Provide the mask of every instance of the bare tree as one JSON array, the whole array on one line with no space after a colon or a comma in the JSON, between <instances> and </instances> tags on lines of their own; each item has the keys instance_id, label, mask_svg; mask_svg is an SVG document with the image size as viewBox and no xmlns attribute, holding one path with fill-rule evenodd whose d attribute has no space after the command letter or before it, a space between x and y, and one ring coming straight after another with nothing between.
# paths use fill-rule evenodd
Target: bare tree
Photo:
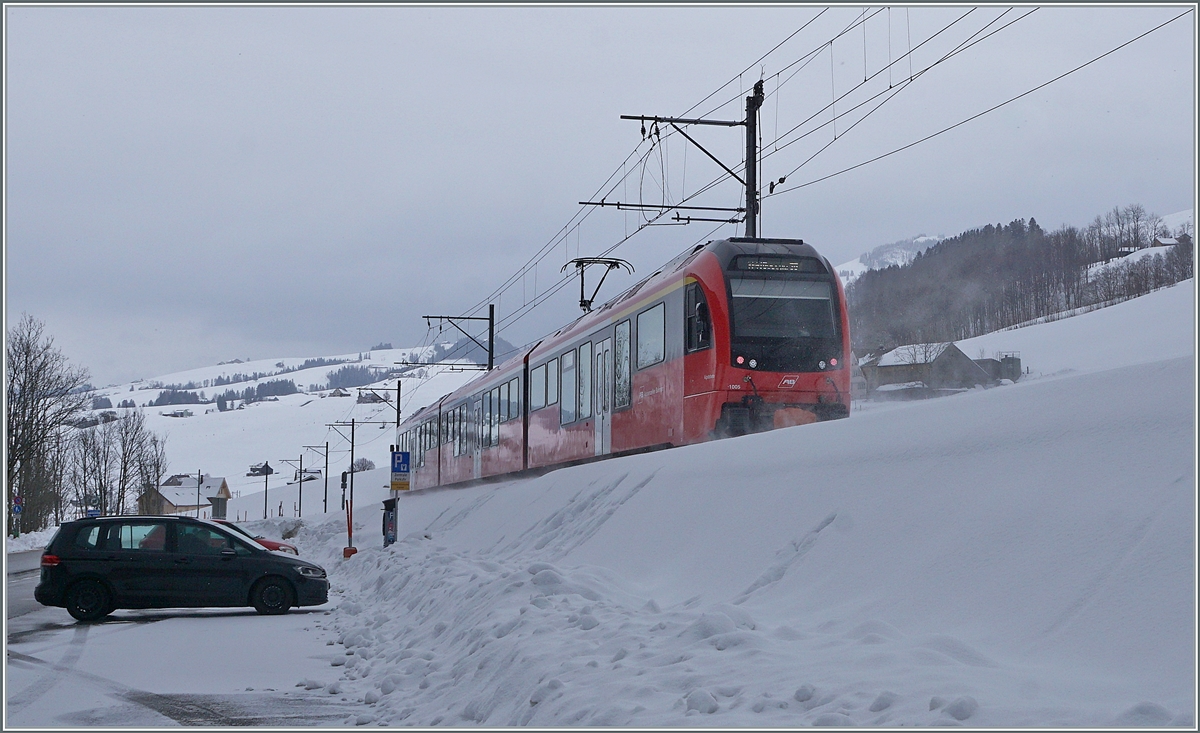
<instances>
[{"instance_id":1,"label":"bare tree","mask_svg":"<svg viewBox=\"0 0 1200 733\"><path fill-rule=\"evenodd\" d=\"M161 484L162 478L167 473L166 442L166 436L161 437L151 432L146 439L143 449L138 455L137 468L139 495L144 494L151 489L155 489ZM142 511L141 506L138 511Z\"/></svg>"},{"instance_id":2,"label":"bare tree","mask_svg":"<svg viewBox=\"0 0 1200 733\"><path fill-rule=\"evenodd\" d=\"M921 343L907 345L897 348L896 353L897 360L902 363L912 365L929 363L939 356L946 347L946 343Z\"/></svg>"},{"instance_id":3,"label":"bare tree","mask_svg":"<svg viewBox=\"0 0 1200 733\"><path fill-rule=\"evenodd\" d=\"M55 474L48 469L54 461L47 454L57 445L55 438L77 412L89 405L91 397L85 390L88 373L86 369L68 364L65 356L54 346L52 337L45 334L44 323L25 313L17 325L8 332L5 369L7 406L6 425L8 505L12 508L14 495L22 495L24 507L23 527L37 530L45 526L57 503L58 487L50 480Z\"/></svg>"},{"instance_id":4,"label":"bare tree","mask_svg":"<svg viewBox=\"0 0 1200 733\"><path fill-rule=\"evenodd\" d=\"M113 513L124 514L130 506L134 505L138 483L138 465L140 456L146 449L150 433L146 427L144 413L140 410L130 410L114 423L117 427L114 432L116 455L116 464L115 505Z\"/></svg>"}]
</instances>

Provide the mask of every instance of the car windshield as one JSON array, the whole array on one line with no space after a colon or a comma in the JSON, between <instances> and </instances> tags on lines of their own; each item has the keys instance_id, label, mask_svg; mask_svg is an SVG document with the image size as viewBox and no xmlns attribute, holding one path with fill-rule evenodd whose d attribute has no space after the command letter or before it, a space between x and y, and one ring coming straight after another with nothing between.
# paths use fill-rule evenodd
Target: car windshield
<instances>
[{"instance_id":1,"label":"car windshield","mask_svg":"<svg viewBox=\"0 0 1200 733\"><path fill-rule=\"evenodd\" d=\"M257 549L261 549L269 552L270 549L259 543L253 536L249 534L243 529L232 523L218 522L213 521L212 524L217 527L226 530L231 530L237 535L239 540L244 541L252 547Z\"/></svg>"}]
</instances>

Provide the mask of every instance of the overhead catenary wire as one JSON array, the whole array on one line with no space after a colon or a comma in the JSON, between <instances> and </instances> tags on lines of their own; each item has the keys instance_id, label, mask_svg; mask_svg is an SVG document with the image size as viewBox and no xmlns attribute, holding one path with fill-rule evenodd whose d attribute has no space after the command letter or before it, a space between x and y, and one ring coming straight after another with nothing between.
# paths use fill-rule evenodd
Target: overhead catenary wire
<instances>
[{"instance_id":1,"label":"overhead catenary wire","mask_svg":"<svg viewBox=\"0 0 1200 733\"><path fill-rule=\"evenodd\" d=\"M572 279L568 277L560 279L551 283L544 292L538 293L536 289L532 299L527 299L523 306L516 311L504 317L498 322L498 326L502 324L506 328L529 312L533 308L543 302L556 293ZM916 79L920 74L913 70L913 52L929 41L931 39L927 39L916 47L913 47L911 41L911 24L906 8L906 31L909 39L908 44L909 50L903 55L897 58L893 58L889 52L889 64L883 68L888 70L890 75L896 63L901 63L907 57L909 62L910 70L910 75L909 82ZM644 168L648 160L648 156L656 152L654 148L658 146L659 138L655 137L652 141L652 143L643 153L639 155L640 143L626 158L622 164L623 174L621 180L627 180L628 176L631 171L627 164L637 159L633 169ZM661 214L645 221L631 232L627 230L623 238L605 250L605 253L610 253L628 241L648 225L658 220L661 216ZM960 44L959 48L940 59L934 64L939 63L970 46L975 44L996 33L1021 19L1028 16L1029 12L1019 18L991 32L984 36L973 41L968 40ZM720 175L708 184L703 186L689 194L686 193L686 189L681 192L682 197L680 202L692 200L710 190L714 186L726 180L726 176ZM765 58L797 34L801 30L822 15L824 10L799 29L791 34L778 44L770 51L761 58ZM736 77L735 77L699 102L691 107L688 111L694 110L717 93L723 88L736 79L740 79L744 71ZM884 11L880 8L876 13L865 17L860 14L854 23L851 24L838 35L842 35L879 12ZM793 133L801 126L797 126L788 131L784 136L775 135L775 140L767 145L777 145L780 150L790 143L787 142L780 144L780 139L785 136ZM525 267L526 268L532 265L535 269L535 278L536 276L536 265L544 256L544 252L539 250L527 263ZM581 222L587 216L589 212L577 212L563 229L571 226L578 218ZM793 186L785 189L781 188L771 194L767 194L763 196L778 195L798 188L800 186ZM811 57L811 52L790 63L785 69L790 68L798 63L803 63L806 57ZM857 104L849 110L845 110L842 114L838 114L837 117L842 117L846 114L851 113L860 108L866 103ZM552 248L559 241L558 237L563 236L561 229L560 234L553 238L547 243L547 247ZM998 19L993 19L989 24L978 30L971 36L973 38L981 33ZM614 185L620 185L620 182L611 180L615 177L616 172L604 183ZM513 282L524 274L525 270L524 268L516 273L512 279ZM665 164L660 164L660 168L662 173L661 177L665 182L667 178L665 174ZM667 201L669 197L666 184L663 184L664 201ZM779 94L779 89L784 85L782 80L771 93ZM483 299L473 310L468 312L473 312L486 303L487 299ZM509 283L497 289L496 293L502 292ZM873 161L867 161L854 167L859 167ZM823 44L813 51L822 49L827 44ZM666 155L660 149L657 153L661 156ZM674 134L668 128L667 136ZM968 12L955 21L956 22L972 11ZM764 157L778 151L773 150L765 156ZM803 185L810 185L816 181L813 181ZM873 78L875 75L869 75L868 79ZM745 168L743 163L738 169ZM934 65L922 70L922 73ZM854 123L855 125L862 121L861 119ZM891 39L889 32L889 44ZM882 69L876 73L882 73ZM839 99L844 97L847 95L842 95ZM876 95L872 98L876 98L880 95ZM685 151L685 162L686 160L686 149ZM720 225L715 229L720 229ZM738 98L736 97L730 102ZM612 190L611 186L608 190ZM782 72L777 72L777 75ZM922 141L917 141L916 144ZM601 189L605 188L602 185ZM1037 8L1034 8L1031 12ZM842 134L845 134L843 130ZM826 42L831 43L832 41Z\"/></svg>"},{"instance_id":2,"label":"overhead catenary wire","mask_svg":"<svg viewBox=\"0 0 1200 733\"><path fill-rule=\"evenodd\" d=\"M1010 8L953 49L909 79L901 82L897 85L880 91L839 115L834 115L834 119L849 114L879 98L886 95L882 101L843 131L843 135L859 124L928 71L947 60L1032 14L1037 8L1031 10L1025 14L983 36L976 39L979 34L1009 12ZM826 122L779 146L778 149L763 155L764 159L820 130L825 125L830 123ZM836 137L813 153L800 164L783 176L781 180L791 176L827 149L837 139ZM811 115L805 122L788 131L788 135L818 115L825 107ZM779 192L772 190L767 195Z\"/></svg>"},{"instance_id":3,"label":"overhead catenary wire","mask_svg":"<svg viewBox=\"0 0 1200 733\"><path fill-rule=\"evenodd\" d=\"M1051 79L1013 97L931 134L885 153L835 172L804 183L778 190L768 196L776 196L824 181L889 157L946 133L1029 95L1087 67L1193 12L1193 8L1188 10L1152 28L1100 55Z\"/></svg>"},{"instance_id":4,"label":"overhead catenary wire","mask_svg":"<svg viewBox=\"0 0 1200 733\"><path fill-rule=\"evenodd\" d=\"M473 315L515 283L527 269L541 261L561 240L576 221L584 219L591 214L592 208L582 206L561 229L536 252L511 276L497 288L464 311L464 315ZM736 75L687 109L684 114L688 114L706 102L734 81L738 80L748 71L782 47L827 12L830 8L824 8ZM627 180L628 172L628 162L637 155L636 147L621 164L597 190L591 198L604 197L601 192L611 183L618 170L622 171L622 180ZM841 32L848 31L853 24ZM668 130L667 135L673 134Z\"/></svg>"}]
</instances>

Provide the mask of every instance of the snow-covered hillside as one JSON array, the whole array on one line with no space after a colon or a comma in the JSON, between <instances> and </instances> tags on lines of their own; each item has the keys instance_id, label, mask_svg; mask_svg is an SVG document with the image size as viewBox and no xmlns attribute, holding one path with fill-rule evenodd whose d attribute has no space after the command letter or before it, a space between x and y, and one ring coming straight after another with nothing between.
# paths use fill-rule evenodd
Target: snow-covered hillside
<instances>
[{"instance_id":1,"label":"snow-covered hillside","mask_svg":"<svg viewBox=\"0 0 1200 733\"><path fill-rule=\"evenodd\" d=\"M868 270L885 268L894 265L904 265L911 261L919 252L923 252L945 238L944 236L930 236L923 234L903 240L878 246L861 255L858 259L839 265L835 268L844 285L848 285Z\"/></svg>"},{"instance_id":2,"label":"snow-covered hillside","mask_svg":"<svg viewBox=\"0 0 1200 733\"><path fill-rule=\"evenodd\" d=\"M328 672L293 682L363 703L346 722L394 725L608 725L716 727L830 725L1105 726L1194 726L1195 666L1194 281L1093 313L961 343L964 348L1018 349L1034 373L1014 385L921 402L890 404L856 412L850 418L555 471L539 478L408 494L400 501L401 542L381 548L379 501L387 495L385 469L357 476L355 557L343 559L344 515L308 516L296 539L305 555L330 568L336 602ZM235 499L233 509L261 511L261 495ZM261 525L278 534L281 519Z\"/></svg>"},{"instance_id":3,"label":"snow-covered hillside","mask_svg":"<svg viewBox=\"0 0 1200 733\"><path fill-rule=\"evenodd\" d=\"M866 272L873 269L883 269L892 265L903 265L911 262L918 252L923 252L947 237L943 235L933 236L922 235L878 246L863 254L859 258L836 266L836 270L844 285L848 285ZM1192 209L1187 209L1161 217L1161 223L1173 234L1183 228L1194 234L1194 213ZM1165 248L1153 248L1153 250L1143 250L1132 255L1132 261L1158 253L1165 253ZM1109 266L1121 260L1115 260L1109 263L1099 263L1089 268L1089 277L1094 277L1100 268Z\"/></svg>"},{"instance_id":4,"label":"snow-covered hillside","mask_svg":"<svg viewBox=\"0 0 1200 733\"><path fill-rule=\"evenodd\" d=\"M267 461L282 472L272 477L268 489L292 480L292 469L280 462L284 459L298 460L304 451L306 468L325 468L324 458L303 446L319 446L322 454L326 440L330 443L330 473L336 476L349 465L349 425L334 430L327 425L355 421L355 457L367 457L379 466L388 462L389 445L395 441L395 378L376 384L392 401L388 403L358 404L355 389L346 397L332 396L329 390L296 393L222 412L213 404L144 407L149 428L166 436L169 473L203 473L225 477L235 497L247 490L258 491L261 502L262 478L246 476L250 465ZM129 398L140 406L157 397L164 386L193 384L209 398L228 390L239 392L262 381L289 379L302 389L325 384L330 373L347 366L366 367L385 372L397 365L429 358L435 347L385 350L323 357L329 364L295 371L307 358L266 359L198 368L98 390L97 395L108 397L114 406ZM452 391L479 372L455 367L418 367L400 378L402 417ZM217 379L257 373L269 375L261 379L214 386ZM299 509L290 502L300 498L293 493L293 499L283 505L287 517ZM168 414L184 408L192 413L192 417L172 417Z\"/></svg>"}]
</instances>

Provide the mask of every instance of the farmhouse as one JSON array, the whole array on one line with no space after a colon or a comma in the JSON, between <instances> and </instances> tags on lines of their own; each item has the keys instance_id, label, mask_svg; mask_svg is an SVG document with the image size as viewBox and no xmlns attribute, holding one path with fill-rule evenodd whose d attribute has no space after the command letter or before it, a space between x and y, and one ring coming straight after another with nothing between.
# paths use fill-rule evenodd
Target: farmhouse
<instances>
[{"instance_id":1,"label":"farmhouse","mask_svg":"<svg viewBox=\"0 0 1200 733\"><path fill-rule=\"evenodd\" d=\"M224 477L216 477L204 474L197 492L197 475L177 474L164 481L159 487L149 489L138 497L139 513L149 515L192 514L221 519L226 517L227 502L232 496Z\"/></svg>"},{"instance_id":2,"label":"farmhouse","mask_svg":"<svg viewBox=\"0 0 1200 733\"><path fill-rule=\"evenodd\" d=\"M869 391L874 392L889 385L914 385L919 382L923 387L936 390L943 389L969 388L978 385L987 385L994 381L986 370L967 356L952 342L911 344L898 347L886 352L876 360L863 365L862 369Z\"/></svg>"}]
</instances>

